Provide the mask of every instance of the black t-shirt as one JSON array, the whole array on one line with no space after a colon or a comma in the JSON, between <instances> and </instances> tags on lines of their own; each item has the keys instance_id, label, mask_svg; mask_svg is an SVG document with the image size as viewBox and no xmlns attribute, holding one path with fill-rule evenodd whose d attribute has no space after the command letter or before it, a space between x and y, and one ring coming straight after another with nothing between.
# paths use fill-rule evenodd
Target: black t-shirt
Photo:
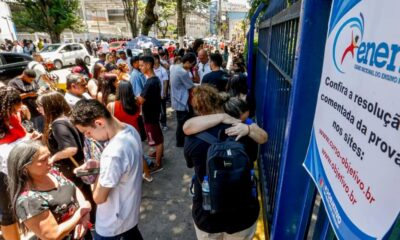
<instances>
[{"instance_id":1,"label":"black t-shirt","mask_svg":"<svg viewBox=\"0 0 400 240\"><path fill-rule=\"evenodd\" d=\"M208 84L212 85L218 89L218 91L223 92L221 91L226 91L226 86L228 81L228 77L227 73L222 70L217 70L219 71L213 71L204 75L203 79L202 80L202 84Z\"/></svg>"},{"instance_id":2,"label":"black t-shirt","mask_svg":"<svg viewBox=\"0 0 400 240\"><path fill-rule=\"evenodd\" d=\"M13 79L8 83L8 86L12 87L18 90L21 94L26 93L36 92L39 90L39 86L34 80L30 83L24 82L21 78L17 77ZM37 97L29 97L22 100L23 104L27 106L31 114L31 117L35 117L40 115L40 114L37 109L36 101Z\"/></svg>"},{"instance_id":3,"label":"black t-shirt","mask_svg":"<svg viewBox=\"0 0 400 240\"><path fill-rule=\"evenodd\" d=\"M147 79L141 95L145 100L142 107L143 115L145 123L158 123L159 121L161 109L161 83L158 77L154 76Z\"/></svg>"},{"instance_id":4,"label":"black t-shirt","mask_svg":"<svg viewBox=\"0 0 400 240\"><path fill-rule=\"evenodd\" d=\"M207 152L210 145L202 140L192 135L186 137L184 148L184 154L188 165L193 164L197 179L194 185L194 192L192 211L192 216L197 227L201 230L210 233L226 232L231 234L248 228L254 224L258 217L259 209L258 201L254 199L253 203L248 206L244 206L236 211L227 213L218 213L212 214L208 211L204 211L202 207L202 192L200 182L204 177L206 173L206 168ZM250 160L255 162L257 151L257 145L254 141L247 137L243 137L240 141L245 145L245 148ZM230 126L225 124L221 124L209 129L208 128L207 132L217 137L220 132L224 132L224 130ZM234 197L241 197L239 196L231 196Z\"/></svg>"},{"instance_id":5,"label":"black t-shirt","mask_svg":"<svg viewBox=\"0 0 400 240\"><path fill-rule=\"evenodd\" d=\"M74 147L79 148L77 152L73 157L79 164L83 164L84 159L83 148L83 144L84 140L83 136L71 123L68 119L64 118L60 118L53 121L49 135L48 140L49 150L52 155L69 147ZM56 162L55 164L66 177L70 179L75 179L72 171L75 167L70 159L63 159Z\"/></svg>"}]
</instances>

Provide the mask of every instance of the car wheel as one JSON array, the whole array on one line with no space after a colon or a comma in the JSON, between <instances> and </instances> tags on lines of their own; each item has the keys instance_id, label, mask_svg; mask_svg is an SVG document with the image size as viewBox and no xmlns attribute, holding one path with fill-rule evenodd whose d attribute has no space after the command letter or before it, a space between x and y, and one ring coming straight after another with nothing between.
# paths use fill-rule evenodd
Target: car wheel
<instances>
[{"instance_id":1,"label":"car wheel","mask_svg":"<svg viewBox=\"0 0 400 240\"><path fill-rule=\"evenodd\" d=\"M54 64L55 69L59 70L62 69L63 65L61 61L60 60L56 60L55 59Z\"/></svg>"},{"instance_id":2,"label":"car wheel","mask_svg":"<svg viewBox=\"0 0 400 240\"><path fill-rule=\"evenodd\" d=\"M90 57L88 56L87 55L84 59L84 61L86 65L90 65Z\"/></svg>"}]
</instances>

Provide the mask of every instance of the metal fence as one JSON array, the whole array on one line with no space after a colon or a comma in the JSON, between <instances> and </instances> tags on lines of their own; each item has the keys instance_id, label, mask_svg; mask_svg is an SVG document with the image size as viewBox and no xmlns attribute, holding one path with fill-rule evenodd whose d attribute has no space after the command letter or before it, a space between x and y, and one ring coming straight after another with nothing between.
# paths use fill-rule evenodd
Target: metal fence
<instances>
[{"instance_id":1,"label":"metal fence","mask_svg":"<svg viewBox=\"0 0 400 240\"><path fill-rule=\"evenodd\" d=\"M311 130L322 66L323 52L331 1L302 0L271 0L267 9L259 24L258 43L256 73L254 85L256 100L256 114L257 122L269 133L269 142L260 148L260 168L265 216L268 223L272 239L333 239L334 235L330 227L324 208L312 182L301 165L305 157Z\"/></svg>"}]
</instances>

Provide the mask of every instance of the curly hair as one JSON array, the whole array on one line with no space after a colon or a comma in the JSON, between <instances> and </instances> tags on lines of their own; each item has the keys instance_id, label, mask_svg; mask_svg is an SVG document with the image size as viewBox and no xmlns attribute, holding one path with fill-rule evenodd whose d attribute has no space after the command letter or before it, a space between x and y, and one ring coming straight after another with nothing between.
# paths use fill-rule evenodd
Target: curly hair
<instances>
[{"instance_id":1,"label":"curly hair","mask_svg":"<svg viewBox=\"0 0 400 240\"><path fill-rule=\"evenodd\" d=\"M11 87L0 87L0 110L1 108L0 117L0 136L1 136L8 133L9 131L9 127L7 122L8 122L11 115L13 114L14 108L16 105L22 103L22 100L20 96L20 92L17 90Z\"/></svg>"},{"instance_id":2,"label":"curly hair","mask_svg":"<svg viewBox=\"0 0 400 240\"><path fill-rule=\"evenodd\" d=\"M198 115L207 115L219 112L223 112L222 107L224 100L219 94L216 88L206 85L200 85L202 86L195 87L193 90L192 95L192 99L191 103L193 108Z\"/></svg>"}]
</instances>

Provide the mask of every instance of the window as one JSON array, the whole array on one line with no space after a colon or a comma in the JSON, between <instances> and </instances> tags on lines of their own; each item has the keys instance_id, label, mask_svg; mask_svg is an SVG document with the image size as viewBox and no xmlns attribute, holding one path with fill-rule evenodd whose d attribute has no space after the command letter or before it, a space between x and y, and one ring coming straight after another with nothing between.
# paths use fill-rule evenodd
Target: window
<instances>
[{"instance_id":1,"label":"window","mask_svg":"<svg viewBox=\"0 0 400 240\"><path fill-rule=\"evenodd\" d=\"M82 49L81 45L77 44L73 44L72 46L72 50L75 51L82 50Z\"/></svg>"},{"instance_id":2,"label":"window","mask_svg":"<svg viewBox=\"0 0 400 240\"><path fill-rule=\"evenodd\" d=\"M5 60L7 64L16 63L25 61L24 57L20 55L6 54L3 55Z\"/></svg>"},{"instance_id":3,"label":"window","mask_svg":"<svg viewBox=\"0 0 400 240\"><path fill-rule=\"evenodd\" d=\"M63 48L61 49L65 51L65 52L69 52L72 51L71 45L67 45Z\"/></svg>"}]
</instances>

